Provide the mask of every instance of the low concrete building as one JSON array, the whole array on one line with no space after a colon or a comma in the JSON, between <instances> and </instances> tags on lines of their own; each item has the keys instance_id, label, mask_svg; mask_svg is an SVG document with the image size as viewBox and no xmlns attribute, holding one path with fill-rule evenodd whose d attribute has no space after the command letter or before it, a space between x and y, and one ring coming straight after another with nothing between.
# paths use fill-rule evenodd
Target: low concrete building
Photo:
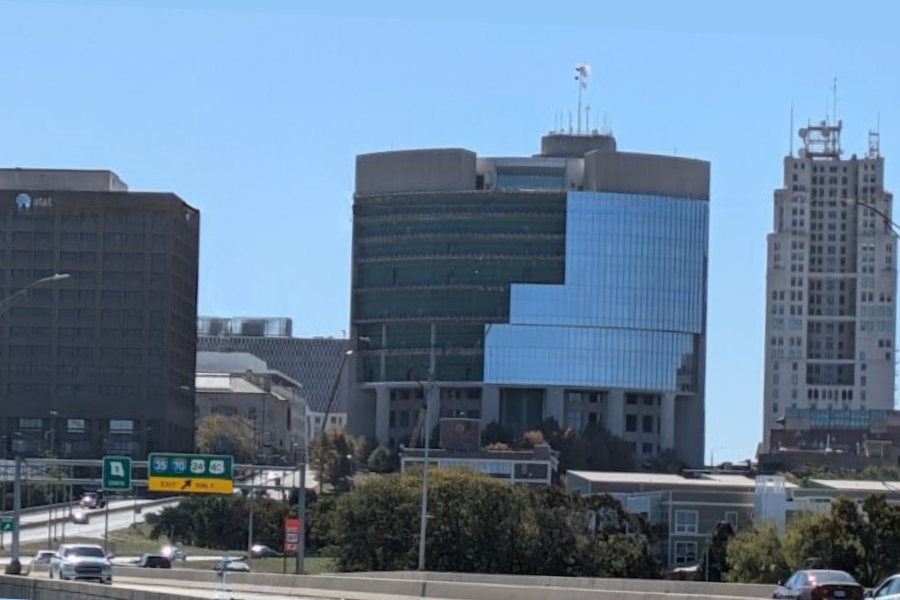
<instances>
[{"instance_id":1,"label":"low concrete building","mask_svg":"<svg viewBox=\"0 0 900 600\"><path fill-rule=\"evenodd\" d=\"M868 466L897 465L900 460L900 410L835 409L787 408L782 418L776 420L777 428L771 430L770 451L758 455L761 472L785 471L806 465L858 470Z\"/></svg>"},{"instance_id":2,"label":"low concrete building","mask_svg":"<svg viewBox=\"0 0 900 600\"><path fill-rule=\"evenodd\" d=\"M705 550L708 539L716 524L722 521L729 522L736 531L751 524L754 517L755 480L742 475L703 473L687 476L663 474L569 471L566 475L567 489L585 494L608 494L617 499L629 513L642 515L659 535L655 550L671 569L696 565Z\"/></svg>"},{"instance_id":3,"label":"low concrete building","mask_svg":"<svg viewBox=\"0 0 900 600\"><path fill-rule=\"evenodd\" d=\"M547 443L536 444L533 449L518 450L496 447L481 447L481 420L472 418L452 417L441 419L439 425L440 449L430 449L428 462L432 467L445 468L464 468L517 484L534 485L549 485L553 482L558 466L558 455ZM425 461L423 448L403 448L401 450L401 470L405 471L410 466L421 466Z\"/></svg>"},{"instance_id":4,"label":"low concrete building","mask_svg":"<svg viewBox=\"0 0 900 600\"><path fill-rule=\"evenodd\" d=\"M305 403L300 393L301 385L278 371L267 370L263 372L248 371L242 374L228 373L197 373L195 385L196 397L195 421L197 426L210 414L241 417L251 424L255 448L255 462L262 464L293 463L296 449L306 447L307 440L306 433Z\"/></svg>"},{"instance_id":5,"label":"low concrete building","mask_svg":"<svg viewBox=\"0 0 900 600\"><path fill-rule=\"evenodd\" d=\"M465 451L441 449L429 449L429 464L434 468L464 468L515 484L533 485L551 485L558 466L558 460L548 444L538 444L531 450L497 450L485 449L473 451ZM424 448L402 448L401 465L402 472L412 466L421 467L424 462Z\"/></svg>"},{"instance_id":6,"label":"low concrete building","mask_svg":"<svg viewBox=\"0 0 900 600\"><path fill-rule=\"evenodd\" d=\"M750 476L746 474L711 472L689 472L684 475L636 473L569 471L566 475L567 488L585 495L607 494L617 499L629 513L642 515L659 535L655 549L659 557L671 568L689 567L701 560L710 536L717 523L728 522L737 531L754 523L766 522L783 531L792 518L801 513L829 511L835 499L844 498L859 502L875 494L885 495L890 503L900 503L900 482L810 479L801 486L775 475Z\"/></svg>"}]
</instances>

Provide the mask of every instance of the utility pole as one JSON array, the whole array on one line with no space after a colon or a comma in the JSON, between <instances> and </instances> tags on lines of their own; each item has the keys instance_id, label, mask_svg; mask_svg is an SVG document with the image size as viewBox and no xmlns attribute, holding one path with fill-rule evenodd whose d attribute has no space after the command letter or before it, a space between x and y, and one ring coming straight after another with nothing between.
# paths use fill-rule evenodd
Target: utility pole
<instances>
[{"instance_id":1,"label":"utility pole","mask_svg":"<svg viewBox=\"0 0 900 600\"><path fill-rule=\"evenodd\" d=\"M8 478L7 452L6 447L8 439L7 436L0 436L0 449L2 449L2 463L3 467L2 472L2 479L0 479L0 512L6 512L6 481ZM5 549L4 541L5 535L0 531L0 550Z\"/></svg>"},{"instance_id":2,"label":"utility pole","mask_svg":"<svg viewBox=\"0 0 900 600\"><path fill-rule=\"evenodd\" d=\"M297 546L295 573L299 575L304 573L305 551L306 513L306 466L307 459L305 446L300 446L297 451L298 475L298 499L297 516L300 525Z\"/></svg>"},{"instance_id":3,"label":"utility pole","mask_svg":"<svg viewBox=\"0 0 900 600\"><path fill-rule=\"evenodd\" d=\"M430 441L430 430L431 432L430 420L432 393L434 386L430 381L425 396L425 412L424 455L422 485L421 515L419 543L418 570L424 572L426 569L426 551L428 492L428 485Z\"/></svg>"},{"instance_id":4,"label":"utility pole","mask_svg":"<svg viewBox=\"0 0 900 600\"><path fill-rule=\"evenodd\" d=\"M254 498L255 490L251 489L248 498L249 519L248 536L247 544L248 560L252 560L253 535L254 529Z\"/></svg>"}]
</instances>

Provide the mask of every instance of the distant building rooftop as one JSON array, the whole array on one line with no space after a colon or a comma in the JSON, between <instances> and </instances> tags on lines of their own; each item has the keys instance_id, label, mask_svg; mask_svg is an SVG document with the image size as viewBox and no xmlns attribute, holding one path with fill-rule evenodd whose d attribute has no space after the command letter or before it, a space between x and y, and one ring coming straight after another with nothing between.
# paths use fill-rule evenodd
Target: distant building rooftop
<instances>
[{"instance_id":1,"label":"distant building rooftop","mask_svg":"<svg viewBox=\"0 0 900 600\"><path fill-rule=\"evenodd\" d=\"M0 190L14 190L18 191L39 190L54 191L125 192L129 190L127 184L113 172L108 170L49 169L32 168L0 168Z\"/></svg>"},{"instance_id":2,"label":"distant building rooftop","mask_svg":"<svg viewBox=\"0 0 900 600\"><path fill-rule=\"evenodd\" d=\"M744 488L752 491L756 486L756 479L739 475L708 473L697 474L693 477L685 477L681 475L625 472L568 471L568 475L577 477L591 483L617 485L637 485L687 487L721 487ZM796 488L796 484L786 483L786 488Z\"/></svg>"},{"instance_id":3,"label":"distant building rooftop","mask_svg":"<svg viewBox=\"0 0 900 600\"><path fill-rule=\"evenodd\" d=\"M228 374L201 374L196 375L195 382L195 388L197 392L204 393L229 393L252 394L266 394L266 391L241 377L235 376Z\"/></svg>"},{"instance_id":4,"label":"distant building rooftop","mask_svg":"<svg viewBox=\"0 0 900 600\"><path fill-rule=\"evenodd\" d=\"M234 373L250 371L263 372L268 369L267 362L252 354L243 352L202 352L197 352L197 372L216 373Z\"/></svg>"},{"instance_id":5,"label":"distant building rooftop","mask_svg":"<svg viewBox=\"0 0 900 600\"><path fill-rule=\"evenodd\" d=\"M853 492L882 493L900 493L900 481L874 481L870 480L866 481L862 480L834 480L812 479L810 481L811 485L836 491Z\"/></svg>"}]
</instances>

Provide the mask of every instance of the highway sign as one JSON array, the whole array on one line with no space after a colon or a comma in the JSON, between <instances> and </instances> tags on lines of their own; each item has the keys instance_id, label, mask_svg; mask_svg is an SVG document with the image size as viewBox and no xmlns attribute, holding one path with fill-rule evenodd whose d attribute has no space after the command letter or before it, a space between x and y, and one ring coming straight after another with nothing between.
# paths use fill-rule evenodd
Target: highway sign
<instances>
[{"instance_id":1,"label":"highway sign","mask_svg":"<svg viewBox=\"0 0 900 600\"><path fill-rule=\"evenodd\" d=\"M179 493L233 494L233 456L227 456L159 453L153 453L148 456L148 491L158 492Z\"/></svg>"},{"instance_id":2,"label":"highway sign","mask_svg":"<svg viewBox=\"0 0 900 600\"><path fill-rule=\"evenodd\" d=\"M0 532L5 533L10 533L14 531L14 526L15 522L14 517L0 517Z\"/></svg>"},{"instance_id":3,"label":"highway sign","mask_svg":"<svg viewBox=\"0 0 900 600\"><path fill-rule=\"evenodd\" d=\"M132 462L130 457L104 456L102 464L102 489L105 491L115 491L126 492L132 490Z\"/></svg>"},{"instance_id":4,"label":"highway sign","mask_svg":"<svg viewBox=\"0 0 900 600\"><path fill-rule=\"evenodd\" d=\"M300 520L295 518L287 518L285 522L284 554L287 556L296 556L299 550L300 537L302 529Z\"/></svg>"}]
</instances>

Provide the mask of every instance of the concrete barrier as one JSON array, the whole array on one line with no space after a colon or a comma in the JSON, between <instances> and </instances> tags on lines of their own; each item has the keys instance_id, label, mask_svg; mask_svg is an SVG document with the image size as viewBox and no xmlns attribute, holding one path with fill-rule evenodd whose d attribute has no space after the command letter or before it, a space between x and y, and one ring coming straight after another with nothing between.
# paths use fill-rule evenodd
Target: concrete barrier
<instances>
[{"instance_id":1,"label":"concrete barrier","mask_svg":"<svg viewBox=\"0 0 900 600\"><path fill-rule=\"evenodd\" d=\"M773 586L754 586L748 587L714 583L613 579L521 578L506 576L481 576L484 580L463 580L462 574L428 574L416 577L404 573L402 577L381 576L377 577L332 575L298 576L271 574L236 574L229 574L229 580L235 590L284 595L295 595L301 592L311 595L337 595L344 597L361 594L459 600L620 600L624 597L634 600L725 600L755 598L771 598ZM216 577L213 570L150 570L117 566L114 577L154 585L209 589L215 585ZM742 594L731 593L740 590Z\"/></svg>"},{"instance_id":2,"label":"concrete barrier","mask_svg":"<svg viewBox=\"0 0 900 600\"><path fill-rule=\"evenodd\" d=\"M341 573L341 577L358 577L370 579L405 579L419 581L484 583L489 584L530 586L573 587L587 589L632 592L688 594L705 595L719 595L748 598L770 598L776 587L775 585L665 580L594 578L459 573L436 572L399 571L388 572Z\"/></svg>"},{"instance_id":3,"label":"concrete barrier","mask_svg":"<svg viewBox=\"0 0 900 600\"><path fill-rule=\"evenodd\" d=\"M0 575L0 598L31 600L184 600L184 596L168 593L149 592L77 582L65 582L5 576Z\"/></svg>"}]
</instances>

